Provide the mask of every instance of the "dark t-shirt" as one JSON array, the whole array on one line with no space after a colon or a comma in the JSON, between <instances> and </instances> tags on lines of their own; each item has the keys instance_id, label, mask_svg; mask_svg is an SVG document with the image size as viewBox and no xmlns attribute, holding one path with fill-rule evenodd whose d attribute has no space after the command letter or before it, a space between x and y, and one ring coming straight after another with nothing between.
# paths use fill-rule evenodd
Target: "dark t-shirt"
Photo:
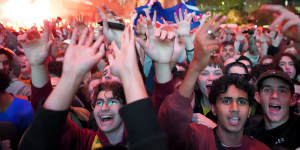
<instances>
[{"instance_id":1,"label":"dark t-shirt","mask_svg":"<svg viewBox=\"0 0 300 150\"><path fill-rule=\"evenodd\" d=\"M300 147L300 117L297 117L293 115L289 115L291 116L289 120L284 124L276 128L270 130L266 130L265 127L264 120L262 119L259 121L256 120L257 124L252 122L246 129L246 135L252 136L256 138L258 140L264 143L268 146L273 149L278 148L295 149L299 147ZM256 119L258 118L252 118L253 119L251 120Z\"/></svg>"}]
</instances>

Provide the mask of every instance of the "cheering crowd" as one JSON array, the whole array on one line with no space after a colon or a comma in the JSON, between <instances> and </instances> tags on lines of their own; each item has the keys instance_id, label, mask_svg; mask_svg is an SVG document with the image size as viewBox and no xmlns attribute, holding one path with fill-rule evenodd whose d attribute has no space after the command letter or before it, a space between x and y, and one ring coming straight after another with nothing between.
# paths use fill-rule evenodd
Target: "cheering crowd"
<instances>
[{"instance_id":1,"label":"cheering crowd","mask_svg":"<svg viewBox=\"0 0 300 150\"><path fill-rule=\"evenodd\" d=\"M0 25L0 149L7 150L13 149L30 150L58 149L67 150L125 149L136 150L174 150L231 149L251 150L262 149L295 149L300 148L300 17L281 5L263 5L259 10L273 13L277 16L268 28L258 27L254 24L243 26L231 26L225 23L227 17L218 15L212 16L210 12L203 14L201 18L192 13L182 9L174 13L175 22L166 21L162 18L164 24L157 25L157 14L145 10L144 15L132 14L132 18L137 18L137 25L127 24L111 10L105 7L97 10L102 20L96 28L88 25L81 18L68 25L59 25L61 20L44 21L42 29L35 27L18 31ZM199 22L199 26L191 30L191 22Z\"/></svg>"}]
</instances>

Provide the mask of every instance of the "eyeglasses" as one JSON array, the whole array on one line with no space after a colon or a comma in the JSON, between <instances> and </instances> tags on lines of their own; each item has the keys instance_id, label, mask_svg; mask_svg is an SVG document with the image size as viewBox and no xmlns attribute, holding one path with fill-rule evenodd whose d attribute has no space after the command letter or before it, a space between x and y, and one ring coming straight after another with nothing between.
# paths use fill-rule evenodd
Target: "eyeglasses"
<instances>
[{"instance_id":1,"label":"eyeglasses","mask_svg":"<svg viewBox=\"0 0 300 150\"><path fill-rule=\"evenodd\" d=\"M108 98L110 99L97 99L95 103L95 107L98 106L102 107L104 104L105 103L107 104L105 105L111 106L117 104L121 103L120 102L119 100L112 98Z\"/></svg>"},{"instance_id":2,"label":"eyeglasses","mask_svg":"<svg viewBox=\"0 0 300 150\"><path fill-rule=\"evenodd\" d=\"M249 75L247 74L242 74L234 73L230 73L229 75L234 77L246 79L248 81L251 79Z\"/></svg>"},{"instance_id":3,"label":"eyeglasses","mask_svg":"<svg viewBox=\"0 0 300 150\"><path fill-rule=\"evenodd\" d=\"M286 87L282 87L276 88L278 89L271 87L263 87L262 90L263 93L268 94L272 94L275 90L276 89L277 93L280 94L288 94L290 91L290 89Z\"/></svg>"}]
</instances>

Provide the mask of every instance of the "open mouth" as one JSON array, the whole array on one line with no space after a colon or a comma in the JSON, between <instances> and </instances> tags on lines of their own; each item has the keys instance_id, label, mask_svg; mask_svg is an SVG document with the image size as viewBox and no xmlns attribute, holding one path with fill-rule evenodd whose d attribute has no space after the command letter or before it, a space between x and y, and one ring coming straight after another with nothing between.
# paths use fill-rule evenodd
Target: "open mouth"
<instances>
[{"instance_id":1,"label":"open mouth","mask_svg":"<svg viewBox=\"0 0 300 150\"><path fill-rule=\"evenodd\" d=\"M230 117L229 119L229 123L234 126L235 126L240 124L240 118L238 117Z\"/></svg>"},{"instance_id":2,"label":"open mouth","mask_svg":"<svg viewBox=\"0 0 300 150\"><path fill-rule=\"evenodd\" d=\"M111 116L102 116L101 119L102 122L105 122L113 120L113 117Z\"/></svg>"},{"instance_id":3,"label":"open mouth","mask_svg":"<svg viewBox=\"0 0 300 150\"><path fill-rule=\"evenodd\" d=\"M276 112L281 110L281 106L277 104L269 104L269 107L270 111L274 112L275 111Z\"/></svg>"},{"instance_id":4,"label":"open mouth","mask_svg":"<svg viewBox=\"0 0 300 150\"><path fill-rule=\"evenodd\" d=\"M209 84L205 87L209 90L211 90L212 86L213 85Z\"/></svg>"}]
</instances>

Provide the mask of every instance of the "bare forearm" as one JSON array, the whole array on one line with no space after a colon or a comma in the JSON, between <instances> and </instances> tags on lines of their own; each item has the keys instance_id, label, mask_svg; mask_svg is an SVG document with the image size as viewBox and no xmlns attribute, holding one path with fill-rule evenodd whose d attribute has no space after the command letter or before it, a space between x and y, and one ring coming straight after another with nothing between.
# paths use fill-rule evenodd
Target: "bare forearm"
<instances>
[{"instance_id":1,"label":"bare forearm","mask_svg":"<svg viewBox=\"0 0 300 150\"><path fill-rule=\"evenodd\" d=\"M195 68L193 62L190 66L188 71L182 83L179 88L179 93L183 96L187 98L189 98L192 94L194 90L194 87L196 83L198 76L199 72L201 71L198 71L203 69L196 69L196 66Z\"/></svg>"},{"instance_id":2,"label":"bare forearm","mask_svg":"<svg viewBox=\"0 0 300 150\"><path fill-rule=\"evenodd\" d=\"M44 86L49 80L49 75L48 71L47 66L46 64L40 64L42 65L35 66L31 66L32 83L35 87L39 88Z\"/></svg>"},{"instance_id":3,"label":"bare forearm","mask_svg":"<svg viewBox=\"0 0 300 150\"><path fill-rule=\"evenodd\" d=\"M69 107L75 94L76 93L81 82L81 79L75 75L71 74L69 75L63 75L60 81L53 91L47 99L43 106L45 108L50 109L48 110L60 111L67 110Z\"/></svg>"},{"instance_id":4,"label":"bare forearm","mask_svg":"<svg viewBox=\"0 0 300 150\"><path fill-rule=\"evenodd\" d=\"M158 83L165 83L171 80L171 72L170 65L167 63L162 64L160 63L154 63L155 65L155 73L156 79Z\"/></svg>"},{"instance_id":5,"label":"bare forearm","mask_svg":"<svg viewBox=\"0 0 300 150\"><path fill-rule=\"evenodd\" d=\"M121 79L125 95L127 104L129 104L134 102L138 100L144 99L148 97L142 77L139 71L135 71L137 72L132 72L121 75Z\"/></svg>"}]
</instances>

